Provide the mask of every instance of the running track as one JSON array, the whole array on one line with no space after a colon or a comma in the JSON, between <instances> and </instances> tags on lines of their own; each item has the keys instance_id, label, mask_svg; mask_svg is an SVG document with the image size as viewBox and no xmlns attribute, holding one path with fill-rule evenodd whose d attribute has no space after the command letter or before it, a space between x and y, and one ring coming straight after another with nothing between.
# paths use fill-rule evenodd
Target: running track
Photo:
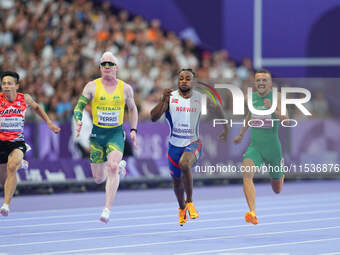
<instances>
[{"instance_id":1,"label":"running track","mask_svg":"<svg viewBox=\"0 0 340 255\"><path fill-rule=\"evenodd\" d=\"M105 194L101 192L91 193L33 196L21 196L13 199L12 211L9 217L0 217L0 254L147 254L231 254L235 255L256 254L273 254L277 255L296 254L312 255L316 254L331 255L340 254L340 180L326 181L292 182L285 184L284 191L279 195L273 194L269 184L257 184L257 213L260 223L256 226L245 223L243 217L247 209L241 185L232 185L215 187L195 188L194 192L195 204L200 214L200 219L188 221L183 227L178 226L177 207L172 190L165 189L155 190L119 191L112 211L110 223L106 225L98 221Z\"/></svg>"}]
</instances>

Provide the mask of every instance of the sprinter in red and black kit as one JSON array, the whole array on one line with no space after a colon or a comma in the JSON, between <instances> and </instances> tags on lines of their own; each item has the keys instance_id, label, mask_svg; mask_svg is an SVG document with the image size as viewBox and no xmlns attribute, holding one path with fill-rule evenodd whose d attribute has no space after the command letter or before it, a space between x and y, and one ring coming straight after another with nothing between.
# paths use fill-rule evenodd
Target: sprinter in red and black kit
<instances>
[{"instance_id":1,"label":"sprinter in red and black kit","mask_svg":"<svg viewBox=\"0 0 340 255\"><path fill-rule=\"evenodd\" d=\"M42 108L38 103L33 100L31 96L27 94L17 93L19 86L19 75L15 72L7 71L1 74L1 87L2 91L0 94L0 184L4 186L4 201L0 211L3 216L8 216L9 212L9 205L16 188L17 182L16 172L21 166L24 155L26 151L26 147L24 139L24 120L27 107L31 107L44 121L46 121L49 127L54 133L60 133L60 128L54 125Z\"/></svg>"}]
</instances>

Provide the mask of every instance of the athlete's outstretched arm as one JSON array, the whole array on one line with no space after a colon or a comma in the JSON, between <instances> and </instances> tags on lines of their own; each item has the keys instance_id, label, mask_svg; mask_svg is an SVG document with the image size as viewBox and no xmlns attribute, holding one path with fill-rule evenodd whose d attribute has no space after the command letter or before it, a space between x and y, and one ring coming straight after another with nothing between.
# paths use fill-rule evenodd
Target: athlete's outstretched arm
<instances>
[{"instance_id":1,"label":"athlete's outstretched arm","mask_svg":"<svg viewBox=\"0 0 340 255\"><path fill-rule=\"evenodd\" d=\"M219 135L219 139L224 140L226 140L229 134L229 126L230 125L226 124L225 123L223 132ZM225 114L223 109L221 105L218 104L217 107L217 111L221 118L226 119L226 114Z\"/></svg>"},{"instance_id":2,"label":"athlete's outstretched arm","mask_svg":"<svg viewBox=\"0 0 340 255\"><path fill-rule=\"evenodd\" d=\"M235 144L239 144L242 140L244 135L247 131L249 127L248 125L250 118L250 113L247 102L248 101L246 97L244 104L245 111L246 113L245 124L241 129L239 135L236 136L233 140L233 141Z\"/></svg>"},{"instance_id":3,"label":"athlete's outstretched arm","mask_svg":"<svg viewBox=\"0 0 340 255\"><path fill-rule=\"evenodd\" d=\"M130 85L126 84L125 91L125 98L129 113L129 118L131 129L137 129L138 118L138 114L137 107L134 100L134 93L132 88Z\"/></svg>"},{"instance_id":4,"label":"athlete's outstretched arm","mask_svg":"<svg viewBox=\"0 0 340 255\"><path fill-rule=\"evenodd\" d=\"M242 140L244 135L248 129L249 128L248 123L250 119L250 113L248 112L245 119L245 125L241 128L240 132L233 140L233 141L235 144L239 144Z\"/></svg>"},{"instance_id":5,"label":"athlete's outstretched arm","mask_svg":"<svg viewBox=\"0 0 340 255\"><path fill-rule=\"evenodd\" d=\"M73 115L76 121L81 121L82 119L83 110L88 103L89 103L92 98L93 84L93 82L89 82L85 87L80 98L79 98L74 110L74 115Z\"/></svg>"},{"instance_id":6,"label":"athlete's outstretched arm","mask_svg":"<svg viewBox=\"0 0 340 255\"><path fill-rule=\"evenodd\" d=\"M77 138L80 134L80 132L82 125L82 117L83 111L85 107L90 101L91 100L93 95L93 91L95 90L95 83L93 82L89 82L85 87L82 94L78 100L78 101L75 107L73 116L76 121L76 136Z\"/></svg>"},{"instance_id":7,"label":"athlete's outstretched arm","mask_svg":"<svg viewBox=\"0 0 340 255\"><path fill-rule=\"evenodd\" d=\"M29 94L25 94L25 100L26 104L34 110L48 125L50 129L51 130L55 133L59 133L60 132L60 128L59 127L54 125L42 107L36 102L35 102Z\"/></svg>"},{"instance_id":8,"label":"athlete's outstretched arm","mask_svg":"<svg viewBox=\"0 0 340 255\"><path fill-rule=\"evenodd\" d=\"M129 119L131 128L130 137L132 140L134 144L134 148L137 149L136 136L137 130L138 116L138 112L137 107L134 100L134 95L133 90L131 86L127 84L125 84L124 88L125 100L128 108L129 114Z\"/></svg>"},{"instance_id":9,"label":"athlete's outstretched arm","mask_svg":"<svg viewBox=\"0 0 340 255\"><path fill-rule=\"evenodd\" d=\"M163 92L162 96L159 103L151 110L151 120L154 122L158 120L164 113L168 111L169 107L169 101L171 94L172 90L170 89L164 89Z\"/></svg>"}]
</instances>

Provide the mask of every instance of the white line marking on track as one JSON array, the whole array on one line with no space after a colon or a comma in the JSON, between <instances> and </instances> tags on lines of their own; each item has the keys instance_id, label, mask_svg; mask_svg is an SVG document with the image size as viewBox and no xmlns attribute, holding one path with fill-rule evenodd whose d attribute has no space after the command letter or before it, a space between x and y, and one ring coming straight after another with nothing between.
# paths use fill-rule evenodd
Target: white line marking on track
<instances>
[{"instance_id":1,"label":"white line marking on track","mask_svg":"<svg viewBox=\"0 0 340 255\"><path fill-rule=\"evenodd\" d=\"M88 207L84 208L75 208L59 209L45 210L33 211L15 212L11 212L11 215L35 214L38 212L40 213L52 213L69 212L76 211L76 212L90 209L97 210L97 209L101 210L103 207ZM126 209L133 207L140 206L144 206L157 207L165 205L171 205L177 206L176 202L170 202L166 203L147 203L138 205L124 205L114 206L117 210L125 208ZM301 201L306 201L305 194L281 194L279 201L295 201L302 200ZM325 201L321 199L327 197L327 200L332 199L338 199L338 192L326 192L322 193L318 193L308 194L315 198L319 198L323 201ZM225 202L226 203L233 202L237 201L239 204L241 197L239 198L218 199L214 200L201 200L200 203L221 203ZM267 201L273 203L273 196L267 195L265 196L261 196L257 199L260 201ZM144 209L147 210L149 209Z\"/></svg>"},{"instance_id":2,"label":"white line marking on track","mask_svg":"<svg viewBox=\"0 0 340 255\"><path fill-rule=\"evenodd\" d=\"M312 240L300 241L294 242L290 242L271 244L265 245L251 246L235 248L227 249L213 250L209 250L197 252L181 253L174 254L177 255L188 255L205 254L209 254L213 253L214 254L217 252L219 252L234 251L241 250L256 249L261 248L276 247L292 245L299 244L311 243L322 242L331 241L340 240L340 237L335 238L317 239Z\"/></svg>"},{"instance_id":3,"label":"white line marking on track","mask_svg":"<svg viewBox=\"0 0 340 255\"><path fill-rule=\"evenodd\" d=\"M32 217L16 218L8 218L1 220L4 222L11 222L11 221L15 222L29 220L37 220L41 221L45 219L52 219L67 218L76 217L91 216L95 216L99 215L100 211L103 208L98 208L98 212L89 213L85 213L65 215L41 216ZM121 207L113 207L110 215L116 215L114 214L120 215L133 214L147 212L166 211L173 210L178 206L174 204L174 206L170 207L152 208L146 209L128 210L120 211ZM229 203L227 204L220 204L226 200L214 200L214 202L210 204L211 203L205 203L201 205L195 206L201 208L209 208L218 207L221 209L225 207L228 208L230 207L233 208L237 206L246 206L238 201L234 204ZM258 207L261 207L269 205L272 207L278 206L283 206L300 205L304 203L310 204L310 201L306 201L305 198L302 200L294 200L293 203L283 203L279 198L276 206L273 201L269 201L264 203L258 203ZM327 200L327 206L331 202L339 202L339 197L334 197L333 199L329 198ZM320 201L314 199L313 202L321 203L325 201L323 197ZM35 213L40 214L40 210ZM164 205L168 205L171 203L165 204Z\"/></svg>"},{"instance_id":4,"label":"white line marking on track","mask_svg":"<svg viewBox=\"0 0 340 255\"><path fill-rule=\"evenodd\" d=\"M73 250L59 251L54 252L40 253L40 255L47 255L62 254L73 253L71 254L82 252L98 251L116 249L125 248L142 247L158 245L183 243L199 241L205 241L223 239L229 239L246 237L276 235L281 234L302 232L315 231L325 230L332 229L340 229L340 225L335 227L317 228L304 229L294 230L275 232L259 233L255 234L239 235L227 236L221 236L205 238L200 238L184 240L174 241L159 242L149 243L144 243L128 245L115 246L84 249ZM184 253L179 253L176 255L186 255L208 253L212 253L224 251L231 251L249 249L259 248L280 246L292 244L309 243L320 241L340 240L340 236L339 238L333 238L313 240L304 241L296 242L291 242L274 244L254 246L243 247L239 248L224 249L209 251L204 251Z\"/></svg>"},{"instance_id":5,"label":"white line marking on track","mask_svg":"<svg viewBox=\"0 0 340 255\"><path fill-rule=\"evenodd\" d=\"M95 236L93 237L79 238L60 240L44 241L38 242L22 243L8 244L0 245L0 248L7 247L25 246L30 245L35 245L55 243L61 243L77 241L106 239L126 237L143 236L164 234L179 233L179 231L179 230L172 230L170 231L164 231L150 232L138 233L118 235L106 236L101 237ZM275 225L290 224L302 223L326 221L332 220L336 220L340 219L340 217L333 217L331 218L316 218L304 220L284 221L279 222L263 223L258 227ZM248 224L243 224L241 225L228 226L216 227L210 227L194 229L181 229L180 233L187 232L205 231L212 230L230 229L237 228L249 228L254 226Z\"/></svg>"},{"instance_id":6,"label":"white line marking on track","mask_svg":"<svg viewBox=\"0 0 340 255\"><path fill-rule=\"evenodd\" d=\"M82 221L71 221L52 223L34 224L18 225L12 226L12 225L0 227L0 229L13 229L39 227L43 227L56 226L73 224L96 223L99 221L97 220L84 220ZM126 218L112 219L112 221L117 221L121 222L123 220L134 220L163 218L170 217L174 217L175 214L165 214L167 215L150 216L134 217ZM221 210L209 212L205 212L205 213L201 215L211 215L225 213L237 213L246 211L243 209L237 209L235 210ZM271 206L267 208L262 208L257 211L259 212L263 211L282 210L287 210L287 205L284 206L276 207ZM315 207L315 205L309 203L308 201L309 205L302 205L300 204L296 206L290 207L288 208L304 208ZM324 205L319 203L318 206L321 207ZM336 203L332 204L335 205L340 204L340 202ZM328 203L325 204L328 205Z\"/></svg>"},{"instance_id":7,"label":"white line marking on track","mask_svg":"<svg viewBox=\"0 0 340 255\"><path fill-rule=\"evenodd\" d=\"M144 227L148 227L164 225L174 225L176 221L173 221L169 222L165 222L149 224L141 224L135 225L137 224L121 226L105 227L100 227L83 229L61 230L41 232L21 233L0 235L0 237L10 237L14 236L15 237L43 235L48 234L64 233L85 232L103 230L122 229L129 228ZM290 213L280 214L280 216L288 216L305 215L325 213L335 212L340 211L340 209L336 210L332 210L332 211L328 209L329 210L323 210L306 212L294 213ZM197 223L213 222L218 221L224 221L239 220L242 218L240 217L234 217L230 218L217 218L204 220L200 219ZM277 214L269 214L267 215L262 215L261 218L277 217Z\"/></svg>"}]
</instances>

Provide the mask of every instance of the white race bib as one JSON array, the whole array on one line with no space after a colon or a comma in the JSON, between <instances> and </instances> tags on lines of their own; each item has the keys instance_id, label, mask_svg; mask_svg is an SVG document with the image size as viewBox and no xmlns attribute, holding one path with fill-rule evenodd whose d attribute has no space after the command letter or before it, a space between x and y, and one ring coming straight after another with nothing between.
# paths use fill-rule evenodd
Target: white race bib
<instances>
[{"instance_id":1,"label":"white race bib","mask_svg":"<svg viewBox=\"0 0 340 255\"><path fill-rule=\"evenodd\" d=\"M117 126L119 123L119 111L99 111L97 112L98 118L98 124L104 126Z\"/></svg>"},{"instance_id":2,"label":"white race bib","mask_svg":"<svg viewBox=\"0 0 340 255\"><path fill-rule=\"evenodd\" d=\"M11 132L18 131L22 130L23 118L21 117L1 117L0 120L0 127L1 131L7 131Z\"/></svg>"}]
</instances>

